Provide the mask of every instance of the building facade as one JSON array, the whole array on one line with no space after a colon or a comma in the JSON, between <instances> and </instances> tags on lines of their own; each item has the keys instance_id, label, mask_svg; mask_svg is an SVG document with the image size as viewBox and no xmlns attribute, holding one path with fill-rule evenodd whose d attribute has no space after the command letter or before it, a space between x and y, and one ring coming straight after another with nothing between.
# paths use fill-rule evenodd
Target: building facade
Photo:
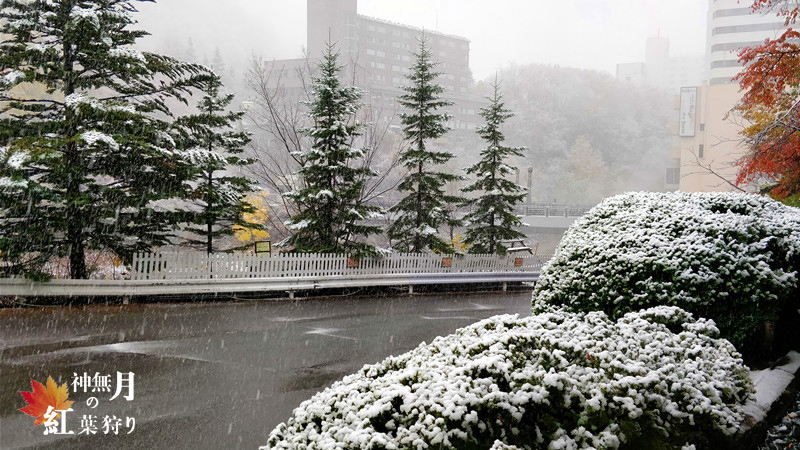
<instances>
[{"instance_id":1,"label":"building facade","mask_svg":"<svg viewBox=\"0 0 800 450\"><path fill-rule=\"evenodd\" d=\"M709 0L707 23L706 62L704 82L698 85L684 88L682 98L676 99L675 106L679 122L675 130L676 145L673 151L673 158L679 162L679 183L677 187L682 191L728 191L737 189L733 186L737 171L735 164L746 150L739 133L743 127L730 112L741 98L738 82L732 79L742 70L738 55L742 48L761 44L767 39L774 39L780 36L786 28L784 20L775 14L752 13L751 2L741 2L737 0ZM688 120L687 91L695 92L694 115Z\"/></svg>"},{"instance_id":2,"label":"building facade","mask_svg":"<svg viewBox=\"0 0 800 450\"><path fill-rule=\"evenodd\" d=\"M753 13L751 7L752 1L728 0L709 0L707 23L706 49L707 69L706 78L710 86L732 83L731 79L739 73L742 67L738 60L738 53L741 48L753 46L763 43L765 39L774 39L780 36L785 29L784 19L773 13Z\"/></svg>"},{"instance_id":3,"label":"building facade","mask_svg":"<svg viewBox=\"0 0 800 450\"><path fill-rule=\"evenodd\" d=\"M438 82L445 90L444 98L455 103L448 111L454 116L450 124L455 136L459 136L461 131L468 131L472 135L479 122L478 110L487 102L470 94L473 82L469 64L469 39L357 14L357 0L307 0L307 57L313 61L320 57L329 43L336 46L354 84L366 90L364 101L375 111L380 111L383 119L398 122L395 113L399 112L396 98L403 93L401 86L407 84L406 76L415 61L412 53L417 51L421 40L425 39L435 61L439 63L437 70L443 73Z\"/></svg>"}]
</instances>

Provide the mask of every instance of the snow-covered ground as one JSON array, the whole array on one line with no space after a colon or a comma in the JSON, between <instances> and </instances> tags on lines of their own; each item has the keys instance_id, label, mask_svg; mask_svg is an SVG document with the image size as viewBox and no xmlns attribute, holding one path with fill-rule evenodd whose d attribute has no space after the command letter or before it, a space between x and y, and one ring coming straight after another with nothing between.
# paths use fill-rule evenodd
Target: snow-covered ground
<instances>
[{"instance_id":1,"label":"snow-covered ground","mask_svg":"<svg viewBox=\"0 0 800 450\"><path fill-rule=\"evenodd\" d=\"M783 394L794 379L800 367L800 353L792 351L787 354L788 361L783 365L768 369L750 371L750 377L756 390L754 398L745 405L744 410L746 419L739 433L745 432L758 422L764 419L775 401Z\"/></svg>"}]
</instances>

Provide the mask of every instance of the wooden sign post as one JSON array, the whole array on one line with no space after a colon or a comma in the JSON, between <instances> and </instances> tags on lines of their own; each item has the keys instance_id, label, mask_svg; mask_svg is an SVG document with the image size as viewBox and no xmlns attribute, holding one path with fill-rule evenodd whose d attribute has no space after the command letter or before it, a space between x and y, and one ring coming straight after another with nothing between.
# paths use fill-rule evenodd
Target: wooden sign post
<instances>
[{"instance_id":1,"label":"wooden sign post","mask_svg":"<svg viewBox=\"0 0 800 450\"><path fill-rule=\"evenodd\" d=\"M260 255L258 254L263 254L270 255L271 253L271 242L269 241L258 241L260 242L255 242L255 254Z\"/></svg>"}]
</instances>

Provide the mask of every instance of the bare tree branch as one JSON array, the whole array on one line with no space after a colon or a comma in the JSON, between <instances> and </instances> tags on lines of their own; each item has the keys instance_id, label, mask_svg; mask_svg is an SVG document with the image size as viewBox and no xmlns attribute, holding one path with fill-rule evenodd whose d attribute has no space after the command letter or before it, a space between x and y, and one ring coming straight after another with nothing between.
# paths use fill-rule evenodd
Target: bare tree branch
<instances>
[{"instance_id":1,"label":"bare tree branch","mask_svg":"<svg viewBox=\"0 0 800 450\"><path fill-rule=\"evenodd\" d=\"M681 175L681 178L691 175L706 174L710 174L722 181L713 187L718 187L726 184L731 187L741 192L745 192L747 191L738 186L723 175L716 171L713 167L714 160L709 161L706 165L703 164L693 147L689 150L692 155L694 160L693 163L698 169L698 170Z\"/></svg>"}]
</instances>

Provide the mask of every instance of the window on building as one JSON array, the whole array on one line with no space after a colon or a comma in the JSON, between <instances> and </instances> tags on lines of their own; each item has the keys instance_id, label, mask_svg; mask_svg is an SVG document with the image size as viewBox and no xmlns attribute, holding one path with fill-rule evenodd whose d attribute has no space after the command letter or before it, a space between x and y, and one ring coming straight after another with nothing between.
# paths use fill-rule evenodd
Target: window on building
<instances>
[{"instance_id":1,"label":"window on building","mask_svg":"<svg viewBox=\"0 0 800 450\"><path fill-rule=\"evenodd\" d=\"M752 12L751 8L747 7L742 8L735 8L718 10L713 13L713 18L715 19L719 17L747 16Z\"/></svg>"},{"instance_id":2,"label":"window on building","mask_svg":"<svg viewBox=\"0 0 800 450\"><path fill-rule=\"evenodd\" d=\"M665 184L670 185L678 185L680 181L680 168L666 168Z\"/></svg>"},{"instance_id":3,"label":"window on building","mask_svg":"<svg viewBox=\"0 0 800 450\"><path fill-rule=\"evenodd\" d=\"M383 51L378 50L377 52L376 50L376 56L381 57L385 57L386 55L387 54Z\"/></svg>"},{"instance_id":4,"label":"window on building","mask_svg":"<svg viewBox=\"0 0 800 450\"><path fill-rule=\"evenodd\" d=\"M760 32L763 31L776 31L782 29L784 26L782 22L780 23L772 23L750 24L716 27L712 29L712 35L735 33Z\"/></svg>"},{"instance_id":5,"label":"window on building","mask_svg":"<svg viewBox=\"0 0 800 450\"><path fill-rule=\"evenodd\" d=\"M701 143L698 147L698 156L699 158L703 158L704 156L704 145L702 144Z\"/></svg>"},{"instance_id":6,"label":"window on building","mask_svg":"<svg viewBox=\"0 0 800 450\"><path fill-rule=\"evenodd\" d=\"M374 49L368 48L366 51L367 55L374 56L375 56L376 53Z\"/></svg>"}]
</instances>

